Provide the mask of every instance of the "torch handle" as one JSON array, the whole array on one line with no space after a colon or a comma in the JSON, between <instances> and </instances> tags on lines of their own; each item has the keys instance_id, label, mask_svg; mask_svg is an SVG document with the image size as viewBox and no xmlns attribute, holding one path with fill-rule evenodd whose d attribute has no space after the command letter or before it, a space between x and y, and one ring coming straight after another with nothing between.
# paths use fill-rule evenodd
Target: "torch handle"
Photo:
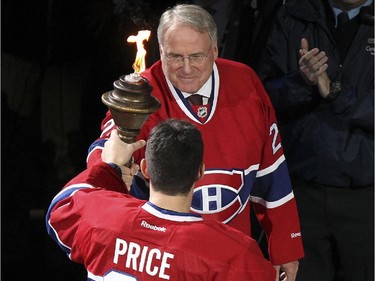
<instances>
[{"instance_id":1,"label":"torch handle","mask_svg":"<svg viewBox=\"0 0 375 281\"><path fill-rule=\"evenodd\" d=\"M124 164L125 167L130 168L131 166L134 162L134 157L132 157L130 161Z\"/></svg>"},{"instance_id":2,"label":"torch handle","mask_svg":"<svg viewBox=\"0 0 375 281\"><path fill-rule=\"evenodd\" d=\"M117 125L117 129L119 134L120 139L124 142L130 144L135 142L136 141L136 137L139 131L140 130L128 131L130 130L125 130L118 126ZM123 166L130 168L134 161L134 157L132 157L132 159Z\"/></svg>"}]
</instances>

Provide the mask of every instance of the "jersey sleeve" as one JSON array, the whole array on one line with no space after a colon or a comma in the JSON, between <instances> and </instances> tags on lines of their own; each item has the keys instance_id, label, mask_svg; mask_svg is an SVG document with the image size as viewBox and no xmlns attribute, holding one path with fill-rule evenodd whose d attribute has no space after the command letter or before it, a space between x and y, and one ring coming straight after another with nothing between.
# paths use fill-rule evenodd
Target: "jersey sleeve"
<instances>
[{"instance_id":1,"label":"jersey sleeve","mask_svg":"<svg viewBox=\"0 0 375 281\"><path fill-rule=\"evenodd\" d=\"M69 182L53 199L48 209L46 216L46 227L48 233L52 238L69 257L77 262L81 262L78 248L74 246L78 239L80 223L86 211L85 206L89 204L86 194L100 189L104 189L119 192L126 193L127 189L121 178L117 173L115 169L108 164L102 162L91 167L78 175ZM72 258L72 252L72 248L77 249ZM81 202L85 202L84 206Z\"/></svg>"},{"instance_id":2,"label":"jersey sleeve","mask_svg":"<svg viewBox=\"0 0 375 281\"><path fill-rule=\"evenodd\" d=\"M258 91L263 98L264 107L263 111L265 123L264 143L263 147L262 158L252 193L251 198L257 218L268 236L269 255L272 263L277 265L297 260L304 256L298 213L290 179L289 172L283 150L274 110L270 101L260 81L258 84Z\"/></svg>"},{"instance_id":3,"label":"jersey sleeve","mask_svg":"<svg viewBox=\"0 0 375 281\"><path fill-rule=\"evenodd\" d=\"M101 161L101 154L105 143L108 139L110 136L111 131L116 128L116 126L113 119L111 114L108 110L105 117L102 121L101 126L101 134L90 146L88 150L88 155L86 160L88 168L100 163Z\"/></svg>"},{"instance_id":4,"label":"jersey sleeve","mask_svg":"<svg viewBox=\"0 0 375 281\"><path fill-rule=\"evenodd\" d=\"M105 142L109 139L111 131L117 128L110 111L107 111L106 115L101 124L101 134L90 146L88 150L88 155L86 160L87 164L87 168L90 168L101 163L101 154L104 147ZM130 192L132 196L141 199L148 199L149 195L149 189L147 180L139 172L134 178L131 188ZM144 156L144 147L134 153L134 159L135 163L139 164L141 160ZM148 139L149 128L145 124L142 128L139 135L137 139Z\"/></svg>"}]
</instances>

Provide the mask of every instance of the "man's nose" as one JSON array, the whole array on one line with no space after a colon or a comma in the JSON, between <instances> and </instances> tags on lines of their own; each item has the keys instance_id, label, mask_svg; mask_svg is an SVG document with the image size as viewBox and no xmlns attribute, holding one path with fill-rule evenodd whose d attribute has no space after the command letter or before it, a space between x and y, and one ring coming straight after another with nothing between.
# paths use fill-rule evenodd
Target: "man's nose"
<instances>
[{"instance_id":1,"label":"man's nose","mask_svg":"<svg viewBox=\"0 0 375 281\"><path fill-rule=\"evenodd\" d=\"M192 69L192 67L189 57L184 57L183 60L183 68L185 72L190 72Z\"/></svg>"}]
</instances>

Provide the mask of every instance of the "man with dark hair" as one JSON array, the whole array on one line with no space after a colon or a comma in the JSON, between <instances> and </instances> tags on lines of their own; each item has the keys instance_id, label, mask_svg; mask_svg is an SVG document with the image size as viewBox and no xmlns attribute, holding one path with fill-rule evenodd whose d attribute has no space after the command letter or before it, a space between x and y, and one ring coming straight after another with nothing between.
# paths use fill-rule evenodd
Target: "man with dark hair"
<instances>
[{"instance_id":1,"label":"man with dark hair","mask_svg":"<svg viewBox=\"0 0 375 281\"><path fill-rule=\"evenodd\" d=\"M46 218L48 232L73 261L84 264L88 272L88 280L192 280L244 280L275 281L276 272L271 263L264 258L255 240L240 232L216 220L203 220L200 215L190 213L190 209L195 181L199 180L204 174L202 135L195 126L185 121L170 119L155 126L149 137L145 157L140 164L143 175L150 180L150 200L144 201L127 195L127 189L122 179L122 173L132 175L139 166L133 163L131 169L124 166L131 158L133 153L145 145L145 141L141 140L129 145L121 141L114 129L102 152L102 161L77 176L53 199Z\"/></svg>"},{"instance_id":2,"label":"man with dark hair","mask_svg":"<svg viewBox=\"0 0 375 281\"><path fill-rule=\"evenodd\" d=\"M146 152L146 157L148 165L148 176L153 179L152 183L155 190L161 191L168 195L187 194L196 180L200 178L203 174L203 169L202 165L203 157L203 146L201 134L197 129L192 130L193 126L189 123L185 122L170 121L170 126L158 126L158 130L153 130L147 143ZM196 171L199 169L201 173L198 178ZM159 139L163 139L162 145ZM158 137L154 137L156 133Z\"/></svg>"}]
</instances>

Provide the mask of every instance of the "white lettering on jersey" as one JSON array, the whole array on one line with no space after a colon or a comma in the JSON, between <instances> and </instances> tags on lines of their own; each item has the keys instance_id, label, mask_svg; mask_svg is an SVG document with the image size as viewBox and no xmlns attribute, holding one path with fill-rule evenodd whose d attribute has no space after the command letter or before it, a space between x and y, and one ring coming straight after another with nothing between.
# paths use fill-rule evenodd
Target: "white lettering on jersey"
<instances>
[{"instance_id":1,"label":"white lettering on jersey","mask_svg":"<svg viewBox=\"0 0 375 281\"><path fill-rule=\"evenodd\" d=\"M162 232L166 232L166 228L165 227L161 227L154 225L152 225L146 222L147 221L142 221L141 224L141 226L146 228Z\"/></svg>"},{"instance_id":2,"label":"white lettering on jersey","mask_svg":"<svg viewBox=\"0 0 375 281\"><path fill-rule=\"evenodd\" d=\"M174 255L167 252L163 252L156 248L149 249L149 247L140 245L134 242L129 242L129 243L122 239L116 238L115 250L113 260L113 264L118 264L119 259L123 256L125 257L125 262L124 264L126 268L130 268L136 271L142 272L145 270L150 276L154 276L158 275L159 278L169 280L170 276L166 273L166 269L170 268L170 264L168 259L173 259ZM156 266L156 264L160 264L160 266Z\"/></svg>"}]
</instances>

